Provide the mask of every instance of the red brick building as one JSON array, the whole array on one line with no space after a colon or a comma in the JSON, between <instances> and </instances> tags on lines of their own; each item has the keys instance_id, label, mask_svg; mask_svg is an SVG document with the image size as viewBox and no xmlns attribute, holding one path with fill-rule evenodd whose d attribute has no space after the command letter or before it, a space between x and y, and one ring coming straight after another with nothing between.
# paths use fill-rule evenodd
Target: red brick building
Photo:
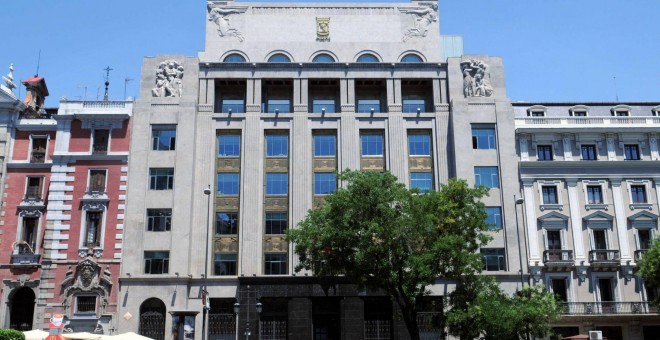
<instances>
[{"instance_id":1,"label":"red brick building","mask_svg":"<svg viewBox=\"0 0 660 340\"><path fill-rule=\"evenodd\" d=\"M0 328L33 329L46 327L53 313L63 313L67 324L64 329L110 334L114 328L117 308L117 281L121 256L131 114L133 105L131 101L69 101L63 98L57 110L43 109L43 103L48 91L43 78L35 77L23 82L27 89L25 108L10 119L8 147L2 214L0 218L0 275L2 282L0 316Z\"/></svg>"}]
</instances>

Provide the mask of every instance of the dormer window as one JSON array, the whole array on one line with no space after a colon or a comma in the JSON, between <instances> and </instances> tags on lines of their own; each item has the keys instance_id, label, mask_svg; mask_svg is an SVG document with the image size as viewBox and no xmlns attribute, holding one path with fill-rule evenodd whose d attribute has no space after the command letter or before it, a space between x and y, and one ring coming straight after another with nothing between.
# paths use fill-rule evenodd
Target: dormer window
<instances>
[{"instance_id":1,"label":"dormer window","mask_svg":"<svg viewBox=\"0 0 660 340\"><path fill-rule=\"evenodd\" d=\"M547 110L545 106L539 105L535 105L533 106L528 108L527 111L527 116L530 117L545 117L546 115Z\"/></svg>"},{"instance_id":2,"label":"dormer window","mask_svg":"<svg viewBox=\"0 0 660 340\"><path fill-rule=\"evenodd\" d=\"M584 105L577 105L570 108L569 109L569 115L575 117L585 117L588 115L589 107L588 107Z\"/></svg>"},{"instance_id":3,"label":"dormer window","mask_svg":"<svg viewBox=\"0 0 660 340\"><path fill-rule=\"evenodd\" d=\"M629 106L625 105L618 105L610 109L611 115L617 117L625 117L630 116L630 113L631 109Z\"/></svg>"}]
</instances>

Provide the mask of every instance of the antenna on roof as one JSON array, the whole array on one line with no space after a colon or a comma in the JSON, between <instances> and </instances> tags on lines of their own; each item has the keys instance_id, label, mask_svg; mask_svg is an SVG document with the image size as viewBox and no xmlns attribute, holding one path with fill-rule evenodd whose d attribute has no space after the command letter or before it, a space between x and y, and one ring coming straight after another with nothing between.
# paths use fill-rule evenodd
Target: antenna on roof
<instances>
[{"instance_id":1,"label":"antenna on roof","mask_svg":"<svg viewBox=\"0 0 660 340\"><path fill-rule=\"evenodd\" d=\"M126 100L126 95L127 83L134 80L134 79L127 77L126 77L124 81L125 81L124 88L124 94L123 99Z\"/></svg>"},{"instance_id":2,"label":"antenna on roof","mask_svg":"<svg viewBox=\"0 0 660 340\"><path fill-rule=\"evenodd\" d=\"M109 82L109 77L110 71L114 70L108 66L104 69L106 71L105 80L105 88L104 101L108 101L109 98L108 89L110 83Z\"/></svg>"},{"instance_id":3,"label":"antenna on roof","mask_svg":"<svg viewBox=\"0 0 660 340\"><path fill-rule=\"evenodd\" d=\"M40 65L40 60L41 52L41 48L38 53L38 59L36 72L35 77L37 77L39 73Z\"/></svg>"},{"instance_id":4,"label":"antenna on roof","mask_svg":"<svg viewBox=\"0 0 660 340\"><path fill-rule=\"evenodd\" d=\"M615 97L617 102L619 101L617 85L616 78L616 76L613 77L613 78L615 90Z\"/></svg>"}]
</instances>

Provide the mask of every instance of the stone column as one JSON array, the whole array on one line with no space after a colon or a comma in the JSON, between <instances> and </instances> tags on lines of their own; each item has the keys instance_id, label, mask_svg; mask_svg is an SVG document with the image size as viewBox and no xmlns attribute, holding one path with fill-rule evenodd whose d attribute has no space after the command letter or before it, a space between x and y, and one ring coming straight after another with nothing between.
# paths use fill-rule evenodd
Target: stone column
<instances>
[{"instance_id":1,"label":"stone column","mask_svg":"<svg viewBox=\"0 0 660 340\"><path fill-rule=\"evenodd\" d=\"M575 256L576 263L580 263L580 260L585 260L586 256L584 246L582 235L582 225L581 212L577 187L577 180L571 179L567 180L569 201L569 206L571 218L571 228L572 232Z\"/></svg>"},{"instance_id":2,"label":"stone column","mask_svg":"<svg viewBox=\"0 0 660 340\"><path fill-rule=\"evenodd\" d=\"M622 181L619 177L618 179L611 179L614 208L615 211L616 229L618 237L621 263L625 263L627 260L631 260L630 250L628 241L627 230L626 211L623 198L624 192L621 188Z\"/></svg>"}]
</instances>

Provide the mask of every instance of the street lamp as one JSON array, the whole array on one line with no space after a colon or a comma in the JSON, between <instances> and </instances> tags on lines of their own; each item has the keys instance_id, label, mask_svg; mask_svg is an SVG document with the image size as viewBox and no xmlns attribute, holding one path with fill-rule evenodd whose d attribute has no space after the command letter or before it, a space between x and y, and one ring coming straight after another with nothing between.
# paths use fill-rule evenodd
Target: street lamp
<instances>
[{"instance_id":1,"label":"street lamp","mask_svg":"<svg viewBox=\"0 0 660 340\"><path fill-rule=\"evenodd\" d=\"M203 288L202 294L203 302L202 339L205 340L207 339L207 321L209 305L209 300L207 288L208 266L209 240L210 218L210 208L211 188L210 184L203 191L207 198L207 218L206 227L205 250L206 248L205 255L204 267Z\"/></svg>"},{"instance_id":2,"label":"street lamp","mask_svg":"<svg viewBox=\"0 0 660 340\"><path fill-rule=\"evenodd\" d=\"M519 198L514 195L515 209L515 216L517 233L518 243L519 260L520 266L520 275L521 287L525 286L524 285L523 272L523 268L522 253L521 248L523 245L520 241L520 234L518 218L518 205L522 205L524 203L524 199L523 198ZM526 246L526 242L525 240L525 244Z\"/></svg>"},{"instance_id":3,"label":"street lamp","mask_svg":"<svg viewBox=\"0 0 660 340\"><path fill-rule=\"evenodd\" d=\"M260 301L259 291L255 289L250 289L250 286L248 284L247 289L242 289L239 293L236 301L234 304L233 308L237 318L237 328L239 328L239 317L241 309L241 305L239 301L242 297L244 300L250 301L253 297L256 302L254 306L257 315L261 314L263 307L262 303ZM251 335L250 318L251 306L247 305L246 322L244 334L246 340L249 340Z\"/></svg>"}]
</instances>

